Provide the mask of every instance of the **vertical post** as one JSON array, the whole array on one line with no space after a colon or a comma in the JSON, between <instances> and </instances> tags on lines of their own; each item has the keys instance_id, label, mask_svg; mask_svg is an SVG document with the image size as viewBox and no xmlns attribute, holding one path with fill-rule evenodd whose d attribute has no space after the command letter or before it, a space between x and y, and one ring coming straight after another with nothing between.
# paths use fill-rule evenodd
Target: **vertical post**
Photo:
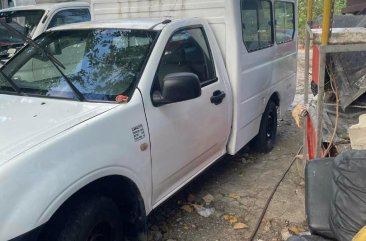
<instances>
[{"instance_id":1,"label":"vertical post","mask_svg":"<svg viewBox=\"0 0 366 241\"><path fill-rule=\"evenodd\" d=\"M324 0L323 14L322 33L321 44L324 46L328 44L330 30L331 24L330 22L331 14L332 0Z\"/></svg>"},{"instance_id":2,"label":"vertical post","mask_svg":"<svg viewBox=\"0 0 366 241\"><path fill-rule=\"evenodd\" d=\"M321 149L323 134L322 124L323 120L324 100L324 80L325 76L326 58L326 53L325 49L328 43L331 24L330 20L331 18L331 14L332 0L324 0L323 13L322 33L320 50L319 75L318 95L317 104L317 117L316 150L316 158L321 157Z\"/></svg>"},{"instance_id":3,"label":"vertical post","mask_svg":"<svg viewBox=\"0 0 366 241\"><path fill-rule=\"evenodd\" d=\"M309 79L310 57L310 33L308 29L312 28L311 27L313 16L313 0L307 0L307 25L305 28L305 37L304 41L305 45L305 55L304 84L304 104L306 107L309 101L308 99L309 91ZM304 136L304 140L303 138L304 143L303 147L304 159L305 161L308 160L308 156L307 135L307 124L306 117L303 122L304 130L303 132ZM305 166L306 162L302 164Z\"/></svg>"},{"instance_id":4,"label":"vertical post","mask_svg":"<svg viewBox=\"0 0 366 241\"><path fill-rule=\"evenodd\" d=\"M307 3L307 21L308 23L312 21L313 17L313 0L308 0Z\"/></svg>"},{"instance_id":5,"label":"vertical post","mask_svg":"<svg viewBox=\"0 0 366 241\"><path fill-rule=\"evenodd\" d=\"M323 134L322 121L323 123L324 97L324 82L325 76L326 54L324 48L327 46L320 46L319 49L320 58L319 65L319 79L318 89L317 110L317 121L316 142L316 158L320 158L321 156L321 149Z\"/></svg>"},{"instance_id":6,"label":"vertical post","mask_svg":"<svg viewBox=\"0 0 366 241\"><path fill-rule=\"evenodd\" d=\"M309 96L309 78L310 58L310 34L307 28L305 30L305 56L304 83L304 105L307 106L309 101L308 94ZM303 146L304 160L308 160L308 155L307 136L307 122L305 117L303 123L304 144ZM303 163L305 167L305 165L307 163Z\"/></svg>"}]
</instances>

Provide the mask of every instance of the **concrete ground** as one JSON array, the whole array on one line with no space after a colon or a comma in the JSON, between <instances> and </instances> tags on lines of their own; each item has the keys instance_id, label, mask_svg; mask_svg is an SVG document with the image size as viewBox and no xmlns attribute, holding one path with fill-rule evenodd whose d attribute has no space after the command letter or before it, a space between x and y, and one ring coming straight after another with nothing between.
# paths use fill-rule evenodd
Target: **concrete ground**
<instances>
[{"instance_id":1,"label":"concrete ground","mask_svg":"<svg viewBox=\"0 0 366 241\"><path fill-rule=\"evenodd\" d=\"M254 153L249 148L245 148L235 156L228 156L219 161L153 212L149 218L149 240L188 241L231 241L248 240L250 235L273 188L284 172L302 145L302 133L293 122L290 109L279 120L278 132L276 145L273 151L267 154ZM270 205L257 236L254 240L270 241L281 240L294 233L306 231L304 208L304 183L297 171L296 165L294 165L279 188ZM301 102L303 90L303 52L299 53L299 58L298 88L295 102Z\"/></svg>"}]
</instances>

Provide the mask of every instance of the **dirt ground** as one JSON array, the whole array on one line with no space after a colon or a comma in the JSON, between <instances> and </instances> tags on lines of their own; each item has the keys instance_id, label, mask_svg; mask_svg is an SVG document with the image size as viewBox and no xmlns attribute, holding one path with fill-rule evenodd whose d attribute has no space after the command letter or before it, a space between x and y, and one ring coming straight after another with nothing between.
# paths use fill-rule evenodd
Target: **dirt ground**
<instances>
[{"instance_id":1,"label":"dirt ground","mask_svg":"<svg viewBox=\"0 0 366 241\"><path fill-rule=\"evenodd\" d=\"M294 124L290 110L283 114L279 122L277 140L274 150L267 154L254 153L249 148L245 148L235 156L227 156L215 164L153 212L149 218L149 240L178 241L243 241L248 240L255 226L267 199L273 188L289 165L302 144L302 132ZM297 172L296 165L294 165L276 193L265 216L255 240L269 241L282 240L292 233L302 232L306 230L304 208L304 182ZM298 87L294 104L302 101L304 72L303 69L304 55L302 50L299 54ZM198 208L204 207L203 211L213 212L208 218L200 215L193 204Z\"/></svg>"}]
</instances>

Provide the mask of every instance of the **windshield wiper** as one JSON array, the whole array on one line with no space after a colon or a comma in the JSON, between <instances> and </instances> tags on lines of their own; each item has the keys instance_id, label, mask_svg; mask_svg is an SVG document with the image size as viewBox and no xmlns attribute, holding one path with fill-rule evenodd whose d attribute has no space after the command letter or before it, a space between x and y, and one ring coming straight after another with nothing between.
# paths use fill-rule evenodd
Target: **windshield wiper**
<instances>
[{"instance_id":1,"label":"windshield wiper","mask_svg":"<svg viewBox=\"0 0 366 241\"><path fill-rule=\"evenodd\" d=\"M24 93L23 94L19 87L15 84L13 80L10 78L0 69L0 76L1 74L4 78L10 85L19 95L23 95Z\"/></svg>"},{"instance_id":2,"label":"windshield wiper","mask_svg":"<svg viewBox=\"0 0 366 241\"><path fill-rule=\"evenodd\" d=\"M38 44L33 40L20 32L5 22L1 19L0 20L0 24L2 25L8 30L12 33L19 36L20 37L31 46L41 51L43 55L45 55L60 73L67 83L75 95L76 98L80 101L84 101L85 99L84 95L79 91L76 87L64 73L60 68L66 69L66 67L58 60L41 46Z\"/></svg>"}]
</instances>

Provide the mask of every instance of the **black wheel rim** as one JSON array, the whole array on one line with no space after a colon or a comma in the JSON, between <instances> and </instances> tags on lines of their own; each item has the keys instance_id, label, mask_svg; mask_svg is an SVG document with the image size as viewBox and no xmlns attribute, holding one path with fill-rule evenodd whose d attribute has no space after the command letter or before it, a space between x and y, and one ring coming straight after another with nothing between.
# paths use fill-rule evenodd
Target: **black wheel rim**
<instances>
[{"instance_id":1,"label":"black wheel rim","mask_svg":"<svg viewBox=\"0 0 366 241\"><path fill-rule=\"evenodd\" d=\"M87 239L87 241L110 241L114 240L114 235L113 228L107 223L104 222L97 225L91 230L90 234Z\"/></svg>"},{"instance_id":2,"label":"black wheel rim","mask_svg":"<svg viewBox=\"0 0 366 241\"><path fill-rule=\"evenodd\" d=\"M276 129L276 124L277 126L276 119L276 115L275 111L277 110L271 110L268 115L268 119L266 131L266 138L268 143L271 143L273 140L275 135Z\"/></svg>"}]
</instances>

